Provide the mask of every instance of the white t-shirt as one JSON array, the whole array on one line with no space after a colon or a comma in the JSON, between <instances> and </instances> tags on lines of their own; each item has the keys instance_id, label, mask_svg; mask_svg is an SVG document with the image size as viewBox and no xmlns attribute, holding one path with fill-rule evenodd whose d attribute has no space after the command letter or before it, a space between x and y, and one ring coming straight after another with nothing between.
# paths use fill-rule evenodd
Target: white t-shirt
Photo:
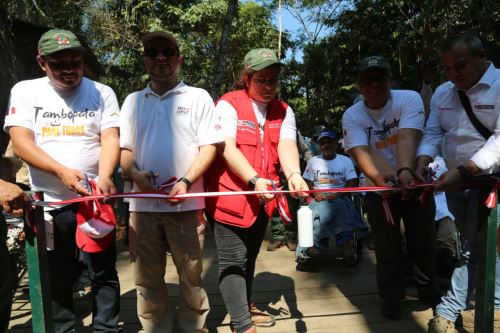
<instances>
[{"instance_id":1,"label":"white t-shirt","mask_svg":"<svg viewBox=\"0 0 500 333\"><path fill-rule=\"evenodd\" d=\"M398 135L399 129L407 128L416 129L422 131L424 124L424 108L422 100L420 96L417 92L408 90L391 90L390 97L385 106L380 109L376 110L368 108L363 101L358 102L346 110L343 116L342 121L344 139L344 143L346 151L357 146L368 146L379 153L386 158L393 167L397 167L396 154L396 144L398 140Z\"/></svg>"},{"instance_id":2,"label":"white t-shirt","mask_svg":"<svg viewBox=\"0 0 500 333\"><path fill-rule=\"evenodd\" d=\"M224 115L222 118L222 126L224 130L224 135L227 137L236 138L237 130L237 123L238 119L237 112L231 104L224 100L220 100L217 104L216 108L220 114ZM296 127L295 116L291 108L288 106L280 131L280 139L290 139L296 142ZM261 137L262 139L267 111L267 103L263 103L252 100L252 105L260 130Z\"/></svg>"},{"instance_id":3,"label":"white t-shirt","mask_svg":"<svg viewBox=\"0 0 500 333\"><path fill-rule=\"evenodd\" d=\"M106 129L119 126L120 109L115 95L112 88L83 77L81 84L74 90L63 95L56 92L47 77L19 82L11 90L9 107L4 126L5 131L14 126L24 127L33 131L35 143L51 157L60 163L67 167L80 170L91 178L95 178L98 174L98 165L101 148L101 132ZM76 193L71 191L55 176L39 169L29 166L30 180L31 185L34 190L44 192L44 199L48 201L55 201L79 197Z\"/></svg>"},{"instance_id":4,"label":"white t-shirt","mask_svg":"<svg viewBox=\"0 0 500 333\"><path fill-rule=\"evenodd\" d=\"M181 82L175 87L161 96L153 92L148 85L143 91L134 92L127 97L122 107L122 115L120 125L120 146L131 150L134 154L136 164L140 170L149 171L160 174L155 183L161 184L175 177L179 179L185 175L199 151L199 147L224 141L223 133L210 95L203 89L188 86ZM163 200L137 199L132 199L130 203L130 211L141 212L175 212L202 209L206 206L202 197L194 199L187 199L184 203L174 206ZM190 192L203 192L203 181L201 177L191 187ZM134 184L133 191L138 192L139 188Z\"/></svg>"},{"instance_id":5,"label":"white t-shirt","mask_svg":"<svg viewBox=\"0 0 500 333\"><path fill-rule=\"evenodd\" d=\"M303 175L303 178L313 182L314 186L314 189L324 189L341 188L345 187L345 183L350 180L357 178L357 175L352 162L349 157L337 154L335 158L331 160L325 160L322 155L315 156L309 159Z\"/></svg>"}]
</instances>

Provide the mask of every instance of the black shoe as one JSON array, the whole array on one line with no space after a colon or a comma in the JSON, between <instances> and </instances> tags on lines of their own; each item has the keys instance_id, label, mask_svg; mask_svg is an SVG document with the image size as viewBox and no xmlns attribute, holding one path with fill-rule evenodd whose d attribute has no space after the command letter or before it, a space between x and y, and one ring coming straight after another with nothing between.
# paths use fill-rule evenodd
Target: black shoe
<instances>
[{"instance_id":1,"label":"black shoe","mask_svg":"<svg viewBox=\"0 0 500 333\"><path fill-rule=\"evenodd\" d=\"M398 320L401 318L402 312L401 305L400 301L387 301L387 300L383 302L382 309L382 315L387 318L393 320Z\"/></svg>"},{"instance_id":2,"label":"black shoe","mask_svg":"<svg viewBox=\"0 0 500 333\"><path fill-rule=\"evenodd\" d=\"M285 243L284 239L279 240L273 239L269 242L269 243L267 247L267 251L274 251L278 249L284 245Z\"/></svg>"},{"instance_id":3,"label":"black shoe","mask_svg":"<svg viewBox=\"0 0 500 333\"><path fill-rule=\"evenodd\" d=\"M318 271L318 267L317 267L310 262L311 261L307 261L305 262L301 262L297 263L296 267L296 271L314 273Z\"/></svg>"},{"instance_id":4,"label":"black shoe","mask_svg":"<svg viewBox=\"0 0 500 333\"><path fill-rule=\"evenodd\" d=\"M295 251L297 246L297 237L295 236L288 236L286 239L286 244L287 248L291 251Z\"/></svg>"},{"instance_id":5,"label":"black shoe","mask_svg":"<svg viewBox=\"0 0 500 333\"><path fill-rule=\"evenodd\" d=\"M443 296L437 285L433 285L418 289L418 296L420 300L425 302L432 306L433 307L437 306L441 301L441 297Z\"/></svg>"}]
</instances>

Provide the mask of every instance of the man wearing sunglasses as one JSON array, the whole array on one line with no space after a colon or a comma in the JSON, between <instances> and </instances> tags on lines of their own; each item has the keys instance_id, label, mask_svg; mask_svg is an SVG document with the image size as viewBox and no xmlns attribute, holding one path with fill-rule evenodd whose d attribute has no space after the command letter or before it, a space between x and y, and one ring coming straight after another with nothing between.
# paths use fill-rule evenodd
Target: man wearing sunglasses
<instances>
[{"instance_id":1,"label":"man wearing sunglasses","mask_svg":"<svg viewBox=\"0 0 500 333\"><path fill-rule=\"evenodd\" d=\"M189 86L178 79L178 71L183 61L176 39L170 33L158 31L145 34L143 38L145 68L150 77L150 82L144 90L129 94L122 107L121 130L121 166L134 182L133 191L151 192L159 190L173 196L190 192L204 192L201 176L216 156L216 145L224 139L211 97L205 90ZM203 212L205 205L203 197L184 200L174 199L160 200L130 199L130 231L129 246L137 293L137 306L138 316L145 332L208 332L205 321L209 311L208 297L202 286L202 255L204 240L205 220ZM169 303L164 277L166 265L167 240L179 277L180 288L179 331L173 327L173 311Z\"/></svg>"},{"instance_id":2,"label":"man wearing sunglasses","mask_svg":"<svg viewBox=\"0 0 500 333\"><path fill-rule=\"evenodd\" d=\"M37 63L47 76L38 79L19 82L11 89L10 102L4 128L11 136L14 152L28 164L32 190L43 191L45 201L61 201L91 194L80 182L88 178L98 178L97 187L104 195L116 191L111 178L119 159L119 107L115 94L109 87L84 77L84 48L73 33L67 30L53 29L43 34L38 43ZM116 252L114 230L99 239L84 238L83 244L74 238L81 232L77 224L78 203L45 211L46 219L53 219L54 231L54 249L48 253L55 332L73 332L76 318L72 298L72 286L81 271L82 265L86 266L91 280L94 306L92 323L94 331L118 332L119 300L120 291L116 267Z\"/></svg>"},{"instance_id":3,"label":"man wearing sunglasses","mask_svg":"<svg viewBox=\"0 0 500 333\"><path fill-rule=\"evenodd\" d=\"M347 152L352 156L363 173L375 186L388 186L395 185L405 188L416 182L416 177L414 171L416 150L420 141L424 124L424 109L422 100L417 92L405 90L391 90L391 73L388 61L380 56L372 56L362 59L358 69L358 84L364 99L347 109L343 116L344 143ZM368 215L373 234L377 264L377 282L380 296L383 300L382 313L385 317L396 320L401 316L401 300L405 294L403 275L405 260L403 256L400 220L404 221L407 250L413 264L414 279L417 286L419 297L433 305L439 302L440 293L434 280L435 237L434 228L435 205L432 198L419 202L419 193L409 191L383 195L369 192L366 196ZM390 209L384 216L383 204Z\"/></svg>"}]
</instances>

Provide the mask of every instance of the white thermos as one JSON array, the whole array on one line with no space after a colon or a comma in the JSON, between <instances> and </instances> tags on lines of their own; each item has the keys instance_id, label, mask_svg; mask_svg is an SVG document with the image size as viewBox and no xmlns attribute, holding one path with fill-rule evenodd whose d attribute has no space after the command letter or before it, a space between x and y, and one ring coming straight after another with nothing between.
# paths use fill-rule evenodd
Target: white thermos
<instances>
[{"instance_id":1,"label":"white thermos","mask_svg":"<svg viewBox=\"0 0 500 333\"><path fill-rule=\"evenodd\" d=\"M298 225L298 236L299 246L308 248L313 246L313 223L312 210L308 206L304 205L297 211Z\"/></svg>"}]
</instances>

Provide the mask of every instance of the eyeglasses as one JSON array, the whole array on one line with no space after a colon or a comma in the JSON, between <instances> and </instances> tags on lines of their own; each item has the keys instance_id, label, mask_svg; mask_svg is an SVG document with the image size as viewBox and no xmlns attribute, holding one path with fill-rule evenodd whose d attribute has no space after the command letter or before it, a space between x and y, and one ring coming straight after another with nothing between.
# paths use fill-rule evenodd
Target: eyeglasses
<instances>
[{"instance_id":1,"label":"eyeglasses","mask_svg":"<svg viewBox=\"0 0 500 333\"><path fill-rule=\"evenodd\" d=\"M264 85L268 85L275 86L279 81L279 79L273 78L266 79L262 78L255 78L254 81L258 84L264 86Z\"/></svg>"},{"instance_id":2,"label":"eyeglasses","mask_svg":"<svg viewBox=\"0 0 500 333\"><path fill-rule=\"evenodd\" d=\"M387 82L389 78L389 76L387 75L373 75L375 76L362 77L360 78L359 83L363 85L370 85L374 83L383 84Z\"/></svg>"},{"instance_id":3,"label":"eyeglasses","mask_svg":"<svg viewBox=\"0 0 500 333\"><path fill-rule=\"evenodd\" d=\"M172 48L159 49L157 48L149 48L145 50L145 55L152 58L156 58L160 53L166 57L172 57L178 55L178 51Z\"/></svg>"},{"instance_id":4,"label":"eyeglasses","mask_svg":"<svg viewBox=\"0 0 500 333\"><path fill-rule=\"evenodd\" d=\"M58 61L50 60L46 62L50 68L54 70L73 69L81 67L83 63L83 60L65 61Z\"/></svg>"}]
</instances>

